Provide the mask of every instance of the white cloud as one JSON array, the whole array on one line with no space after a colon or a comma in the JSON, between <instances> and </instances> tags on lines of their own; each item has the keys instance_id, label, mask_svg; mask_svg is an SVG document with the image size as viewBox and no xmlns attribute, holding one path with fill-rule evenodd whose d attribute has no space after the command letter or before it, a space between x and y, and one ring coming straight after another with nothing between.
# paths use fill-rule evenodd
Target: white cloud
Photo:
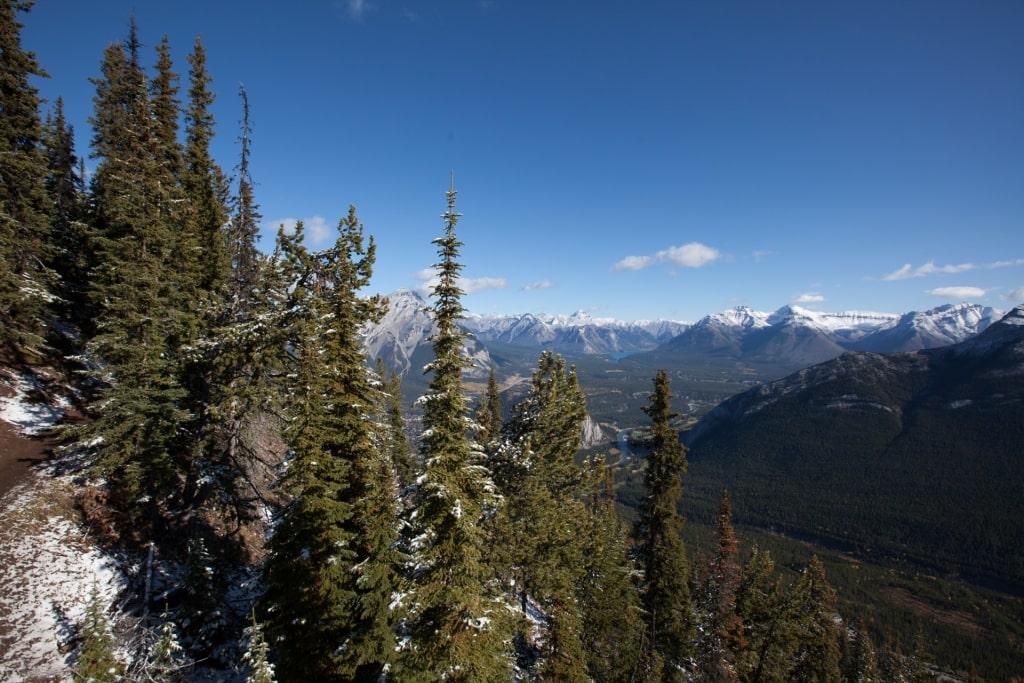
<instances>
[{"instance_id":1,"label":"white cloud","mask_svg":"<svg viewBox=\"0 0 1024 683\"><path fill-rule=\"evenodd\" d=\"M503 278L463 278L459 277L459 286L465 293L470 294L482 291L490 290L503 289L507 288L507 280Z\"/></svg>"},{"instance_id":2,"label":"white cloud","mask_svg":"<svg viewBox=\"0 0 1024 683\"><path fill-rule=\"evenodd\" d=\"M795 298L794 302L799 304L816 303L825 302L825 296L815 293L804 293Z\"/></svg>"},{"instance_id":3,"label":"white cloud","mask_svg":"<svg viewBox=\"0 0 1024 683\"><path fill-rule=\"evenodd\" d=\"M915 268L910 264L906 264L899 269L882 277L883 281L893 281L927 276L935 274L953 274L970 271L976 269L976 265L971 263L953 264L938 266L932 261L928 262Z\"/></svg>"},{"instance_id":4,"label":"white cloud","mask_svg":"<svg viewBox=\"0 0 1024 683\"><path fill-rule=\"evenodd\" d=\"M312 246L325 246L332 236L332 228L323 216L314 216L305 220L304 225L306 232L307 239Z\"/></svg>"},{"instance_id":5,"label":"white cloud","mask_svg":"<svg viewBox=\"0 0 1024 683\"><path fill-rule=\"evenodd\" d=\"M753 253L754 260L759 263L763 261L767 258L775 253L775 252L768 250L755 250Z\"/></svg>"},{"instance_id":6,"label":"white cloud","mask_svg":"<svg viewBox=\"0 0 1024 683\"><path fill-rule=\"evenodd\" d=\"M981 297L985 295L986 290L977 287L965 286L952 286L948 287L941 287L930 290L926 293L931 296L950 299L963 300Z\"/></svg>"},{"instance_id":7,"label":"white cloud","mask_svg":"<svg viewBox=\"0 0 1024 683\"><path fill-rule=\"evenodd\" d=\"M1011 291L1001 297L1003 300L1016 303L1020 303L1024 302L1024 285Z\"/></svg>"},{"instance_id":8,"label":"white cloud","mask_svg":"<svg viewBox=\"0 0 1024 683\"><path fill-rule=\"evenodd\" d=\"M1014 259L1016 260L998 261L993 263L986 267L990 269L995 269L1007 267L1019 266L1024 265L1024 259Z\"/></svg>"},{"instance_id":9,"label":"white cloud","mask_svg":"<svg viewBox=\"0 0 1024 683\"><path fill-rule=\"evenodd\" d=\"M305 234L305 241L307 245L316 248L325 246L331 238L333 229L323 216L316 215L305 219L298 219L291 217L269 222L264 224L264 232L276 235L278 229L282 226L287 234L294 233L297 223L302 221Z\"/></svg>"},{"instance_id":10,"label":"white cloud","mask_svg":"<svg viewBox=\"0 0 1024 683\"><path fill-rule=\"evenodd\" d=\"M639 270L647 267L655 262L652 257L632 256L628 256L612 266L612 271L625 270Z\"/></svg>"},{"instance_id":11,"label":"white cloud","mask_svg":"<svg viewBox=\"0 0 1024 683\"><path fill-rule=\"evenodd\" d=\"M545 279L535 282L529 283L523 286L521 291L531 291L537 289L550 289L555 285L549 280Z\"/></svg>"},{"instance_id":12,"label":"white cloud","mask_svg":"<svg viewBox=\"0 0 1024 683\"><path fill-rule=\"evenodd\" d=\"M990 270L1024 265L1024 259L1015 259L993 262L988 264L978 265L972 263L952 264L940 266L931 261L915 268L910 264L906 264L897 270L882 277L883 281L893 281L939 274L955 274L978 269Z\"/></svg>"},{"instance_id":13,"label":"white cloud","mask_svg":"<svg viewBox=\"0 0 1024 683\"><path fill-rule=\"evenodd\" d=\"M681 267L698 268L713 262L721 258L719 250L697 242L692 242L683 245L670 247L649 256L629 256L621 260L612 266L611 271L628 270L638 270L657 264L668 264Z\"/></svg>"},{"instance_id":14,"label":"white cloud","mask_svg":"<svg viewBox=\"0 0 1024 683\"><path fill-rule=\"evenodd\" d=\"M505 289L508 281L504 278L471 278L459 277L457 286L466 294L471 294L483 291L499 289ZM425 298L431 296L433 290L439 282L436 270L431 267L414 273L413 277L422 283L413 289Z\"/></svg>"}]
</instances>

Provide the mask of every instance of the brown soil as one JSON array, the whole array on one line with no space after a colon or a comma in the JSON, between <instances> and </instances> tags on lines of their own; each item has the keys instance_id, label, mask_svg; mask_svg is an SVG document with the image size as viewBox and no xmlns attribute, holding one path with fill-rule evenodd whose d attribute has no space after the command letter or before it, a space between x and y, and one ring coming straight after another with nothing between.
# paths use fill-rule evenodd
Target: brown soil
<instances>
[{"instance_id":1,"label":"brown soil","mask_svg":"<svg viewBox=\"0 0 1024 683\"><path fill-rule=\"evenodd\" d=\"M0 420L0 501L13 488L29 476L31 467L41 463L46 459L52 447L50 440L45 438L24 437L18 434L12 426Z\"/></svg>"}]
</instances>

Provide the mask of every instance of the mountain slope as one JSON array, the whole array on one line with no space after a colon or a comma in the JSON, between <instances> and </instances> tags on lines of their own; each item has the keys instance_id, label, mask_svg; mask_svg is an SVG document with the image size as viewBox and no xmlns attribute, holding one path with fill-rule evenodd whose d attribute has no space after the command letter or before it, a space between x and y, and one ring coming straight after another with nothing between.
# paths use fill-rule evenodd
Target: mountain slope
<instances>
[{"instance_id":1,"label":"mountain slope","mask_svg":"<svg viewBox=\"0 0 1024 683\"><path fill-rule=\"evenodd\" d=\"M841 313L824 313L787 305L770 314L742 307L705 317L649 354L661 364L677 365L688 362L721 363L726 360L760 368L762 376L773 377L834 358L849 350L885 352L905 351L936 347L961 341L982 331L1002 314L997 310L973 304L946 305L924 312L912 312L902 315L857 311Z\"/></svg>"},{"instance_id":2,"label":"mountain slope","mask_svg":"<svg viewBox=\"0 0 1024 683\"><path fill-rule=\"evenodd\" d=\"M893 560L907 560L1024 589L1024 462L1019 445L1024 442L1024 310L1021 306L974 338L955 345L911 353L881 354L856 351L731 397L704 417L685 438L691 449L686 486L695 509L688 512L701 518L725 486L733 493L737 522L778 530Z\"/></svg>"},{"instance_id":3,"label":"mountain slope","mask_svg":"<svg viewBox=\"0 0 1024 683\"><path fill-rule=\"evenodd\" d=\"M631 353L652 349L683 331L687 324L674 321L640 321L631 323L605 318L595 318L582 311L570 316L547 316L530 314L499 316L470 314L461 324L463 328L471 332L483 342L499 342L505 344L548 350L564 354L602 354Z\"/></svg>"}]
</instances>

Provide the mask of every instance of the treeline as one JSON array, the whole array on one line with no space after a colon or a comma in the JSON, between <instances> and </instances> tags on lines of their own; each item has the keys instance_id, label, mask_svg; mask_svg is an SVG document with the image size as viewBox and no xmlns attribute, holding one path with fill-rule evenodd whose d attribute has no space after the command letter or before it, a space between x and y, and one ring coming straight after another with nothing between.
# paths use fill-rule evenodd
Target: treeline
<instances>
[{"instance_id":1,"label":"treeline","mask_svg":"<svg viewBox=\"0 0 1024 683\"><path fill-rule=\"evenodd\" d=\"M456 193L449 188L432 301L434 359L415 453L403 435L399 379L366 359L360 332L386 310L386 299L361 294L370 283L377 252L352 206L339 222L334 246L315 252L305 246L302 226L278 233L272 254L257 251L259 214L249 170L252 136L244 91L239 156L232 180L210 156L213 93L201 41L191 49L184 99L166 37L147 68L134 21L125 42L105 49L96 79L90 154L96 168L87 179L59 99L47 116L30 78L43 75L35 57L20 46L17 1L2 6L0 153L0 322L8 362L45 362L59 356L81 375L83 421L67 433L67 451L82 458L80 505L87 525L108 547L126 557L131 588L123 614L112 620L95 594L80 627L74 674L81 680L191 680L199 667L249 681L807 681L929 681L921 651L877 653L863 629L843 624L820 562L812 561L791 586L783 586L768 553L754 549L742 564L727 495L722 499L715 552L690 564L677 513L686 454L672 426L670 381L659 372L650 401L651 445L638 521L631 530L616 516L614 483L602 459L576 464L586 403L573 369L559 356L542 353L526 399L505 411L493 374L482 404L471 406L465 387Z\"/></svg>"}]
</instances>

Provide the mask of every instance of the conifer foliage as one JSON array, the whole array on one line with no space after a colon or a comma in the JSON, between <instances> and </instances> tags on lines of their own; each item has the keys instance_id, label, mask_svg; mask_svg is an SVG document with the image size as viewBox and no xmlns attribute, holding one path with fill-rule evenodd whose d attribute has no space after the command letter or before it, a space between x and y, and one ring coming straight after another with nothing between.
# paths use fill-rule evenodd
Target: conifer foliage
<instances>
[{"instance_id":1,"label":"conifer foliage","mask_svg":"<svg viewBox=\"0 0 1024 683\"><path fill-rule=\"evenodd\" d=\"M177 442L187 418L179 361L192 314L182 297L183 283L175 262L180 196L168 159L174 156L171 142L156 133L160 125L150 101L137 27L133 21L125 45L111 45L106 49L95 96L93 154L99 161L92 180L94 211L92 233L98 260L91 294L96 307L96 334L89 344L90 354L105 361L103 399L94 403L95 420L87 431L96 450L94 472L102 474L126 505L142 534L152 533L164 526L163 512L181 494L181 476L188 466L184 455L191 450Z\"/></svg>"},{"instance_id":2,"label":"conifer foliage","mask_svg":"<svg viewBox=\"0 0 1024 683\"><path fill-rule=\"evenodd\" d=\"M455 213L456 193L453 186L448 190L443 236L435 240L440 259L436 265L438 281L433 291L433 313L437 330L432 342L435 359L427 369L432 373L428 394L422 398L424 415L421 451L425 469L415 493L410 584L405 598L407 639L400 663L399 680L447 681L483 683L510 679L509 635L504 628L506 607L500 599L501 590L490 571L483 522L495 505L492 480L479 452L474 451L469 440L471 425L461 374L468 363L461 353L464 334L457 326L465 311L461 303L459 249L462 245L454 231L461 214Z\"/></svg>"},{"instance_id":3,"label":"conifer foliage","mask_svg":"<svg viewBox=\"0 0 1024 683\"><path fill-rule=\"evenodd\" d=\"M48 172L43 146L43 132L38 91L30 82L30 78L46 76L33 53L22 49L17 12L29 10L30 3L5 0L0 5L0 142L0 342L17 352L39 345L43 328L42 316L51 286L48 264L50 206L45 184Z\"/></svg>"},{"instance_id":4,"label":"conifer foliage","mask_svg":"<svg viewBox=\"0 0 1024 683\"><path fill-rule=\"evenodd\" d=\"M585 483L584 472L574 461L580 446L582 424L586 414L586 399L579 387L574 368L569 368L563 358L549 352L542 353L527 397L515 407L503 433L502 446L492 460L495 478L505 503L496 518L498 557L523 608L533 602L545 616L541 634L520 634L520 641L534 641L532 650L537 662L528 667L544 680L581 681L587 678L587 660L583 643L583 617L577 591L585 573L584 546L578 525L589 525L588 512L580 499Z\"/></svg>"},{"instance_id":5,"label":"conifer foliage","mask_svg":"<svg viewBox=\"0 0 1024 683\"><path fill-rule=\"evenodd\" d=\"M375 429L366 412L379 403L358 334L365 324L381 315L379 299L358 297L358 292L370 282L376 245L364 242L363 229L353 206L338 227L340 234L333 248L311 253L302 245L303 231L301 225L290 235L279 233L280 264L292 282L288 311L294 382L290 397L292 455L288 464L287 485L292 497L270 542L266 600L267 632L279 652L277 672L282 681L326 681L375 680L395 650L388 607L396 583L398 559L393 548L397 533L393 464L383 460L375 444Z\"/></svg>"},{"instance_id":6,"label":"conifer foliage","mask_svg":"<svg viewBox=\"0 0 1024 683\"><path fill-rule=\"evenodd\" d=\"M664 681L680 680L693 636L693 615L689 587L690 570L681 535L683 520L677 509L682 491L681 478L686 469L685 449L670 422L676 416L671 410L672 395L668 374L663 370L659 370L654 381L654 391L644 412L652 419L651 450L645 465L645 484L648 494L641 505L635 535L638 540L636 555L643 571L642 591L646 625L645 646L659 656L664 666Z\"/></svg>"}]
</instances>

